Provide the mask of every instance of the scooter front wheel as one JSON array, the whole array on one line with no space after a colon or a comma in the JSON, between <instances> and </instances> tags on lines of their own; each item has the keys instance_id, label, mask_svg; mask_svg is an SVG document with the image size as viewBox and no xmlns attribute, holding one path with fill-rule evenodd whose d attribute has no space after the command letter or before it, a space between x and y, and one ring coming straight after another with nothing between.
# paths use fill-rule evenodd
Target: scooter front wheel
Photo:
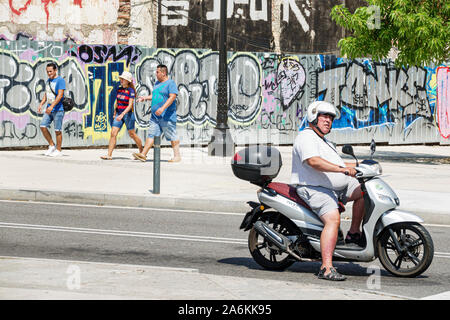
<instances>
[{"instance_id":1,"label":"scooter front wheel","mask_svg":"<svg viewBox=\"0 0 450 320\"><path fill-rule=\"evenodd\" d=\"M380 261L386 270L395 275L401 277L415 277L423 273L430 265L433 259L434 249L432 238L426 229L419 224L413 223L399 223L387 227L381 234L377 243L377 250Z\"/></svg>"},{"instance_id":2,"label":"scooter front wheel","mask_svg":"<svg viewBox=\"0 0 450 320\"><path fill-rule=\"evenodd\" d=\"M249 250L254 260L261 266L266 269L280 271L285 269L292 265L295 262L292 257L275 246L265 239L253 228L249 232L248 242ZM258 220L262 221L278 232L286 236L295 234L296 232L295 228L289 220L277 212L264 212Z\"/></svg>"}]
</instances>

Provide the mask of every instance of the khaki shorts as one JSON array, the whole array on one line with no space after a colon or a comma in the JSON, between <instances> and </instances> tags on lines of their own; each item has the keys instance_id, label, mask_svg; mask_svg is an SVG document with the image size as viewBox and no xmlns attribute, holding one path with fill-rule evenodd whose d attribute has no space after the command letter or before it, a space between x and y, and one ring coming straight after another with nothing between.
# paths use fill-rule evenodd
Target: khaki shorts
<instances>
[{"instance_id":1,"label":"khaki shorts","mask_svg":"<svg viewBox=\"0 0 450 320\"><path fill-rule=\"evenodd\" d=\"M315 214L319 217L327 213L339 208L338 203L340 201L344 204L346 204L348 198L352 195L355 190L360 184L356 179L351 179L347 187L341 190L332 190L327 188L316 186L297 186L296 190L299 197L307 203Z\"/></svg>"}]
</instances>

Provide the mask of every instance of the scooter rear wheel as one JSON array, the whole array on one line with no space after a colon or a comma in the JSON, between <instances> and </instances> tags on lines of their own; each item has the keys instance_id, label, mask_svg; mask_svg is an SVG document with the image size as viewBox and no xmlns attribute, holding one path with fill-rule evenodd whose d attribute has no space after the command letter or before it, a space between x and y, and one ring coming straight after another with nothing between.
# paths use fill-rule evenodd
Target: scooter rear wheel
<instances>
[{"instance_id":1,"label":"scooter rear wheel","mask_svg":"<svg viewBox=\"0 0 450 320\"><path fill-rule=\"evenodd\" d=\"M261 266L266 269L280 271L285 269L292 265L295 261L290 255L282 251L259 235L253 227L249 233L248 242L249 250L254 260ZM293 223L279 213L271 211L273 212L264 212L258 220L262 221L278 232L286 236L296 234L298 233Z\"/></svg>"},{"instance_id":2,"label":"scooter rear wheel","mask_svg":"<svg viewBox=\"0 0 450 320\"><path fill-rule=\"evenodd\" d=\"M415 277L423 273L430 265L433 259L434 249L432 238L426 229L419 224L411 223L399 223L387 227L381 234L377 243L377 250L380 261L386 270L395 275L401 277ZM400 245L401 250L396 246L396 242Z\"/></svg>"}]
</instances>

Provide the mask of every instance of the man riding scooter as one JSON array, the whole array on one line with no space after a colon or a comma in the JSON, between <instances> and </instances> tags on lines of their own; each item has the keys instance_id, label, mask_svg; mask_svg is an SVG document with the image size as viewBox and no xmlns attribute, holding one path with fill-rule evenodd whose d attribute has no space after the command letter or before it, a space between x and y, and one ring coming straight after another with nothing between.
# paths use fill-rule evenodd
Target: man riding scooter
<instances>
[{"instance_id":1,"label":"man riding scooter","mask_svg":"<svg viewBox=\"0 0 450 320\"><path fill-rule=\"evenodd\" d=\"M360 227L364 214L364 202L359 182L354 178L357 172L354 168L354 164L344 162L333 145L325 137L331 130L333 121L336 116L336 111L333 105L324 101L315 101L308 106L307 113L307 119L309 123L309 127L299 133L295 140L292 155L292 169L291 184L296 186L298 196L305 201L324 224L320 239L322 262L318 275L320 279L339 281L345 280L346 277L338 273L332 263L333 252L337 241L340 223L339 202L345 203L349 201L353 201L352 221L351 226L345 240L346 244L352 244L360 246L364 246L362 234Z\"/></svg>"}]
</instances>

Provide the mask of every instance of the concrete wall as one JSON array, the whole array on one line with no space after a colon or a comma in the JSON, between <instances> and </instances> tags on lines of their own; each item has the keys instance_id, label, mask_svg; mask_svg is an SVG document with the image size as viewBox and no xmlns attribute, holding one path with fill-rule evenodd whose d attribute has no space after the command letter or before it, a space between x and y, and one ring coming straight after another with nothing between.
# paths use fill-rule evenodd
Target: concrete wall
<instances>
[{"instance_id":1,"label":"concrete wall","mask_svg":"<svg viewBox=\"0 0 450 320\"><path fill-rule=\"evenodd\" d=\"M155 42L157 19L157 5L150 2L143 5L138 5L144 0L20 0L16 1L6 0L0 0L0 39L17 40L25 37L41 41L70 41L76 43L113 45L118 44L138 44L148 46L155 46Z\"/></svg>"},{"instance_id":2,"label":"concrete wall","mask_svg":"<svg viewBox=\"0 0 450 320\"><path fill-rule=\"evenodd\" d=\"M369 143L373 137L376 141L396 144L429 143L450 144L450 111L449 66L402 69L395 69L389 61L374 63L369 60L349 61L330 55L282 55L274 53L229 52L228 57L228 77L229 123L234 141L239 144L271 142L277 144L291 144L299 129L305 126L305 109L312 100L321 99L332 102L339 112L330 138L338 143ZM39 129L42 114L36 112L43 94L46 77L45 66L50 61L56 62L67 84L67 94L74 98L77 107L65 115L63 126L64 147L80 146L107 145L110 134L115 91L119 83L118 75L124 70L130 70L135 77L138 95L147 94L153 89L156 64L163 63L169 65L170 75L176 82L180 93L178 97L178 131L182 144L208 144L217 118L217 89L218 55L216 51L192 49L170 50L128 45L115 46L99 45L77 45L66 42L50 42L26 40L14 41L0 40L0 147L42 146L46 144ZM136 103L137 132L142 138L146 137L149 115L149 103ZM124 127L119 135L118 144L129 144L131 142Z\"/></svg>"}]
</instances>

